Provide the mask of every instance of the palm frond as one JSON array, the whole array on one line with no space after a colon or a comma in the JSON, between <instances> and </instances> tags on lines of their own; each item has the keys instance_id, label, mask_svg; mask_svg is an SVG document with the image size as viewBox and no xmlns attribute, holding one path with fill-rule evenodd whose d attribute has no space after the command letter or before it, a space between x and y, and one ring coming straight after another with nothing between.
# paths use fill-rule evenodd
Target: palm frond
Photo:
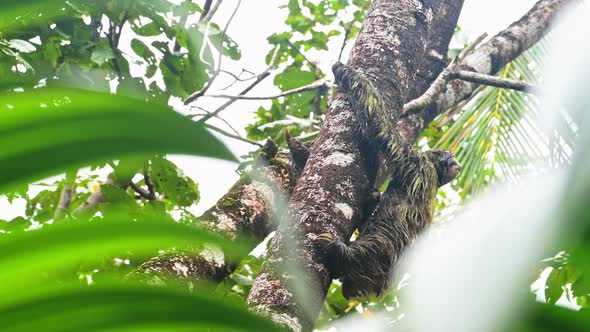
<instances>
[{"instance_id":1,"label":"palm frond","mask_svg":"<svg viewBox=\"0 0 590 332\"><path fill-rule=\"evenodd\" d=\"M538 119L541 108L539 99L532 95L516 91L491 87L480 87L467 103L456 114L439 116L431 125L429 133L436 132L436 137L429 137L429 145L436 149L450 149L463 165L462 173L453 185L459 190L463 198L475 193L497 180L515 182L522 174L538 171L541 164L556 167L570 162L577 128L565 114L558 120L564 122L559 131L549 131L543 128ZM541 75L542 61L546 52L545 40L503 68L498 76L538 84L542 79Z\"/></svg>"}]
</instances>

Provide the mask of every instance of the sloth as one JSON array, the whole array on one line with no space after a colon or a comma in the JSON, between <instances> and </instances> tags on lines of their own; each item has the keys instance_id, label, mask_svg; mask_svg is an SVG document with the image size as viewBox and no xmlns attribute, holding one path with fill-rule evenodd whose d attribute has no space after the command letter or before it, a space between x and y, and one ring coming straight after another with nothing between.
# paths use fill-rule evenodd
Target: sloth
<instances>
[{"instance_id":1,"label":"sloth","mask_svg":"<svg viewBox=\"0 0 590 332\"><path fill-rule=\"evenodd\" d=\"M461 167L450 151L419 151L402 140L394 129L393 120L385 109L383 101L378 91L368 77L340 63L336 63L333 69L339 89L346 94L356 114L356 128L364 139L369 139L374 147L383 157L386 169L390 174L390 181L373 212L361 228L356 240L348 244L328 233L319 235L317 241L325 254L326 265L332 276L341 280L343 295L347 298L374 294L380 296L389 288L392 272L402 252L432 220L435 204L436 193L439 187L450 182L459 174Z\"/></svg>"}]
</instances>

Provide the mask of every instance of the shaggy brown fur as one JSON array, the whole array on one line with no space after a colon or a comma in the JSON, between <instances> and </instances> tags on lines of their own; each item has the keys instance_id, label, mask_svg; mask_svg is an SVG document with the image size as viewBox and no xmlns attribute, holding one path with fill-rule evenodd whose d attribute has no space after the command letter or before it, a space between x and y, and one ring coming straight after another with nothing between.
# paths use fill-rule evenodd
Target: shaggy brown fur
<instances>
[{"instance_id":1,"label":"shaggy brown fur","mask_svg":"<svg viewBox=\"0 0 590 332\"><path fill-rule=\"evenodd\" d=\"M357 114L358 129L363 137L367 137L377 143L377 149L384 155L386 166L391 175L391 180L379 203L355 241L348 245L329 234L319 235L318 242L326 251L326 263L334 278L343 279L343 296L348 297L373 294L381 295L389 286L392 271L400 254L416 237L419 232L431 221L438 187L449 182L457 176L461 167L449 151L436 151L420 152L402 140L394 130L393 121L386 110L378 91L367 77L338 62L333 69L339 88L349 94L350 100Z\"/></svg>"}]
</instances>

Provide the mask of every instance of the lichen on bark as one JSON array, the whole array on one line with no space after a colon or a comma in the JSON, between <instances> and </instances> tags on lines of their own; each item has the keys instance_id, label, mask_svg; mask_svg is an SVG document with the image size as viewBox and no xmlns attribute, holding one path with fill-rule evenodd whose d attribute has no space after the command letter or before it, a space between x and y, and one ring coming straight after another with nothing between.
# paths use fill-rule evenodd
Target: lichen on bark
<instances>
[{"instance_id":1,"label":"lichen on bark","mask_svg":"<svg viewBox=\"0 0 590 332\"><path fill-rule=\"evenodd\" d=\"M370 186L367 175L375 170L367 170L367 165L371 165L370 156L363 154L360 141L353 130L354 116L346 95L338 92L334 97L318 138L313 147L304 171L293 192L288 209L288 221L283 224L273 240L267 261L260 276L256 279L249 297L249 305L270 318L282 317L276 321L295 331L311 329L324 299L331 279L323 263L323 257L314 244L315 238L318 234L329 232L342 239L350 237L361 214L363 197L368 195ZM350 66L371 78L383 93L387 109L400 113L424 51L430 25L441 4L442 0L422 1L397 1L375 0L371 5L356 41L349 62ZM347 206L346 213L342 213L341 206ZM277 294L283 294L282 301L278 301Z\"/></svg>"},{"instance_id":2,"label":"lichen on bark","mask_svg":"<svg viewBox=\"0 0 590 332\"><path fill-rule=\"evenodd\" d=\"M292 175L291 162L287 153L280 152L268 160L260 159L249 174L240 178L217 203L198 218L198 227L204 227L232 239L247 237L254 244L260 242L276 227L273 210L278 201L284 201L290 194L297 179ZM131 277L138 278L146 282L159 285L176 284L180 283L191 290L202 281L208 281L217 282L230 275L237 263L228 260L221 249L214 247L204 249L196 248L180 250L172 249L147 261L132 273Z\"/></svg>"}]
</instances>

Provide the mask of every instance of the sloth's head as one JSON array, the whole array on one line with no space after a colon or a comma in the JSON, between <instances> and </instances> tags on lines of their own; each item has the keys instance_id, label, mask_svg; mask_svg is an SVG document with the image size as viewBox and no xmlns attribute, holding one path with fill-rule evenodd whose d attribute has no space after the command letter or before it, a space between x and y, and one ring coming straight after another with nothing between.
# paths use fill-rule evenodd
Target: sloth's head
<instances>
[{"instance_id":1,"label":"sloth's head","mask_svg":"<svg viewBox=\"0 0 590 332\"><path fill-rule=\"evenodd\" d=\"M453 155L450 151L432 150L425 152L431 162L433 163L436 169L438 177L438 185L442 186L448 183L457 177L461 170L461 166Z\"/></svg>"}]
</instances>

